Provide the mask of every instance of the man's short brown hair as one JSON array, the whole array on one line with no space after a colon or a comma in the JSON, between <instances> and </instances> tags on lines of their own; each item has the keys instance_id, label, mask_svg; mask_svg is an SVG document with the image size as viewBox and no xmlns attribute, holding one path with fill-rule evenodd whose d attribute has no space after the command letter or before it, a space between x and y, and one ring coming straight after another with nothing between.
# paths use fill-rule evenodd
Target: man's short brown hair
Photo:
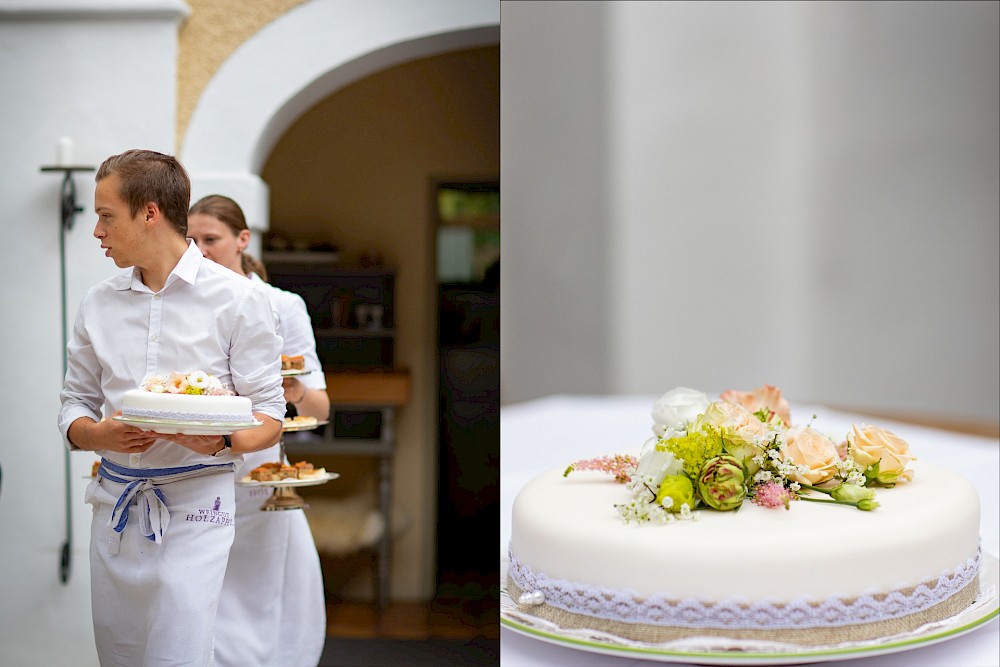
<instances>
[{"instance_id":1,"label":"man's short brown hair","mask_svg":"<svg viewBox=\"0 0 1000 667\"><path fill-rule=\"evenodd\" d=\"M136 215L148 201L156 202L165 217L182 236L187 236L187 218L191 188L189 176L184 168L175 157L148 150L133 149L106 159L97 170L95 180L99 181L111 175L117 175L120 180L120 198L129 205L132 217Z\"/></svg>"}]
</instances>

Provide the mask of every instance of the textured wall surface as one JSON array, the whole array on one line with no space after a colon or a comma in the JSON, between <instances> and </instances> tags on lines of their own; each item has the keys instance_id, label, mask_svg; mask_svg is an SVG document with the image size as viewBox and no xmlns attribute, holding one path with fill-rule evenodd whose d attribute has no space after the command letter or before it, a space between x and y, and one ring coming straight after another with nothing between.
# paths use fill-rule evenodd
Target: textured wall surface
<instances>
[{"instance_id":1,"label":"textured wall surface","mask_svg":"<svg viewBox=\"0 0 1000 667\"><path fill-rule=\"evenodd\" d=\"M193 111L207 83L230 55L238 49L241 44L268 23L306 0L188 0L192 13L181 27L179 34L177 131L178 143L182 139Z\"/></svg>"}]
</instances>

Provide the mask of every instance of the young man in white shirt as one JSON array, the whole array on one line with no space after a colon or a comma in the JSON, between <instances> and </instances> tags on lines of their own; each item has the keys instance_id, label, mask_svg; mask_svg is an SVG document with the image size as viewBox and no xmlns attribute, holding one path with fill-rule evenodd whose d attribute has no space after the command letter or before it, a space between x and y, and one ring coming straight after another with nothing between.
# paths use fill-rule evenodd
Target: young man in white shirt
<instances>
[{"instance_id":1,"label":"young man in white shirt","mask_svg":"<svg viewBox=\"0 0 1000 667\"><path fill-rule=\"evenodd\" d=\"M207 259L185 236L191 181L176 158L151 151L134 150L107 158L96 174L95 208L98 218L94 233L106 255L125 270L91 288L81 302L67 348L68 363L58 424L70 449L94 451L103 457L99 473L87 490L86 500L94 506L90 551L92 603L96 645L102 666L205 665L211 664L215 615L233 535L234 486L233 468L242 455L271 446L279 436L285 408L280 373L280 344L268 299L248 281ZM152 433L111 419L119 410L122 395L150 376L202 369L252 401L254 417L263 425L226 436Z\"/></svg>"}]
</instances>

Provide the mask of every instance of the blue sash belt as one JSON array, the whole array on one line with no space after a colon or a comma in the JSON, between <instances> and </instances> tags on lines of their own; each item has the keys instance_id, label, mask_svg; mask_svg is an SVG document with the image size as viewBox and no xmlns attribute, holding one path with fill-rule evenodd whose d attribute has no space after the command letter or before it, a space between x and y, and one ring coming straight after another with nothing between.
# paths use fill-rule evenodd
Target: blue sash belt
<instances>
[{"instance_id":1,"label":"blue sash belt","mask_svg":"<svg viewBox=\"0 0 1000 667\"><path fill-rule=\"evenodd\" d=\"M125 486L114 507L109 522L118 536L109 547L112 554L117 553L122 533L129 520L129 509L132 504L137 504L140 531L146 538L160 544L171 520L165 496L157 486L201 476L234 471L235 463L213 464L201 464L179 467L152 469L139 469L124 467L103 458L97 476Z\"/></svg>"}]
</instances>

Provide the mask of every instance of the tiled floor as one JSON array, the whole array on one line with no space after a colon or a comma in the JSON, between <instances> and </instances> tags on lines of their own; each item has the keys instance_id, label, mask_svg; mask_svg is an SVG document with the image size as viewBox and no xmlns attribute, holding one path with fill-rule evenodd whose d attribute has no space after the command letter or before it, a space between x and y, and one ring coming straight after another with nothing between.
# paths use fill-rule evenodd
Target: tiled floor
<instances>
[{"instance_id":1,"label":"tiled floor","mask_svg":"<svg viewBox=\"0 0 1000 667\"><path fill-rule=\"evenodd\" d=\"M389 605L384 614L379 615L372 603L343 601L327 604L327 635L348 638L366 638L419 639L436 638L461 639L479 637L494 639L499 638L499 619L496 606L478 604L474 601L466 600L450 602L435 601L431 603L407 602L396 602Z\"/></svg>"}]
</instances>

